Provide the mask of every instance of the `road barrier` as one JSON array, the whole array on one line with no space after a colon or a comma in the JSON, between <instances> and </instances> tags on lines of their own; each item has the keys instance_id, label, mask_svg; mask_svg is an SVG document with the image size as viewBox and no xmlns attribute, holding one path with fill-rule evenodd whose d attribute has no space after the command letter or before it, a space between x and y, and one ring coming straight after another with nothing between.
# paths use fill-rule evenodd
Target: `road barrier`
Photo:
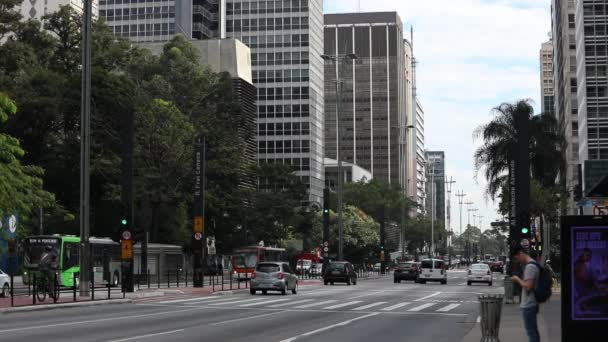
<instances>
[{"instance_id":1,"label":"road barrier","mask_svg":"<svg viewBox=\"0 0 608 342\"><path fill-rule=\"evenodd\" d=\"M482 335L481 342L499 342L499 332L503 299L504 299L504 295L480 295L479 297L481 317L480 324L481 322L481 329Z\"/></svg>"}]
</instances>

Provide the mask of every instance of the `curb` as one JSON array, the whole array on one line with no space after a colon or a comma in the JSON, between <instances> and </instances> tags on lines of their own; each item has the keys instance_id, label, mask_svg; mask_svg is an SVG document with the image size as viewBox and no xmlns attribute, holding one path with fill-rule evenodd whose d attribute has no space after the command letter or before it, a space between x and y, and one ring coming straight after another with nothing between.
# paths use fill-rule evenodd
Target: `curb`
<instances>
[{"instance_id":1,"label":"curb","mask_svg":"<svg viewBox=\"0 0 608 342\"><path fill-rule=\"evenodd\" d=\"M56 309L77 307L92 306L114 304L122 304L131 303L133 299L116 299L112 300L87 301L79 302L65 303L53 304L35 305L16 307L6 308L0 309L0 313L7 314L17 312L25 312Z\"/></svg>"}]
</instances>

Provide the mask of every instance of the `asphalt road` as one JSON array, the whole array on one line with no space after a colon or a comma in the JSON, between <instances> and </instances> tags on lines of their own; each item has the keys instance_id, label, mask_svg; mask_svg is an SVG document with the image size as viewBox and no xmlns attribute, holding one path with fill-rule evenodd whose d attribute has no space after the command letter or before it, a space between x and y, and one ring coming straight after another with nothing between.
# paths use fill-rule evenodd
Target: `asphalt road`
<instances>
[{"instance_id":1,"label":"asphalt road","mask_svg":"<svg viewBox=\"0 0 608 342\"><path fill-rule=\"evenodd\" d=\"M231 296L188 297L147 299L133 304L111 305L16 313L0 315L0 341L173 341L274 341L278 342L301 341L345 341L404 340L422 342L460 341L472 327L478 316L477 294L499 291L501 274L495 274L495 286L480 285L466 286L465 272L450 272L448 284L429 283L425 285L408 282L394 284L391 278L359 281L357 285L311 286L301 287L297 295L260 295L239 294Z\"/></svg>"}]
</instances>

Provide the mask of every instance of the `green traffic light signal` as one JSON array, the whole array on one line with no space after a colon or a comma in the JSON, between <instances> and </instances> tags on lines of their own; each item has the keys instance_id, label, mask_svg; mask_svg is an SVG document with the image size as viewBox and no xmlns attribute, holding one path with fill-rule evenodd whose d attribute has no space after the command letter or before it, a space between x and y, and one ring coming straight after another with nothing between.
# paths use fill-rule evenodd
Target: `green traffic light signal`
<instances>
[{"instance_id":1,"label":"green traffic light signal","mask_svg":"<svg viewBox=\"0 0 608 342\"><path fill-rule=\"evenodd\" d=\"M521 231L523 234L527 234L529 233L529 229L527 227L523 227L521 230Z\"/></svg>"},{"instance_id":2,"label":"green traffic light signal","mask_svg":"<svg viewBox=\"0 0 608 342\"><path fill-rule=\"evenodd\" d=\"M121 220L121 224L123 225L127 225L128 222L126 218L124 218Z\"/></svg>"},{"instance_id":3,"label":"green traffic light signal","mask_svg":"<svg viewBox=\"0 0 608 342\"><path fill-rule=\"evenodd\" d=\"M329 209L324 209L324 213L329 213Z\"/></svg>"}]
</instances>

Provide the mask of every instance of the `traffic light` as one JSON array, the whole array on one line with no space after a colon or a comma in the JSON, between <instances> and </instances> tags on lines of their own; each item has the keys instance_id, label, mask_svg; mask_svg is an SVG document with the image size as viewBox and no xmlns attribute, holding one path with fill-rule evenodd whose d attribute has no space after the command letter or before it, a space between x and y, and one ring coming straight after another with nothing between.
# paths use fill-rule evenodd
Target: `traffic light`
<instances>
[{"instance_id":1,"label":"traffic light","mask_svg":"<svg viewBox=\"0 0 608 342\"><path fill-rule=\"evenodd\" d=\"M580 184L576 184L573 189L573 198L575 202L581 201L582 197L582 188Z\"/></svg>"},{"instance_id":2,"label":"traffic light","mask_svg":"<svg viewBox=\"0 0 608 342\"><path fill-rule=\"evenodd\" d=\"M521 233L524 234L528 234L529 232L529 228L525 227L522 227L521 229Z\"/></svg>"}]
</instances>

